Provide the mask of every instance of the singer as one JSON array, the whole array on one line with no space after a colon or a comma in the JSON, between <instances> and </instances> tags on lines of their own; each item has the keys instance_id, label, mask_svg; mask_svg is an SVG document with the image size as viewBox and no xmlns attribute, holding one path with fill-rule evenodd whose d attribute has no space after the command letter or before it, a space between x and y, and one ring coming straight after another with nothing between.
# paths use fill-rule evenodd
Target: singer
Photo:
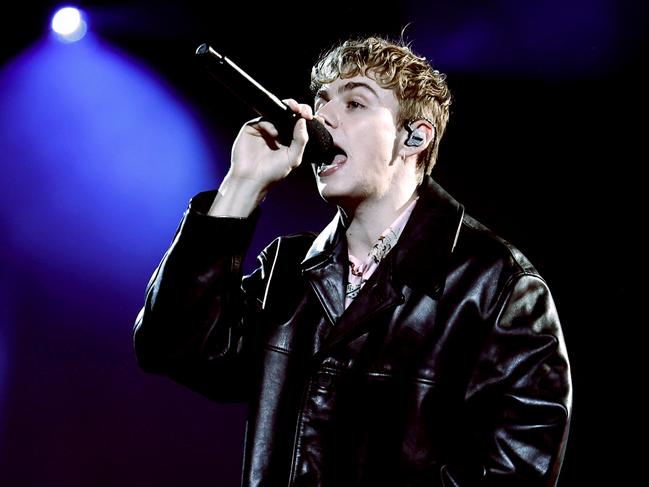
<instances>
[{"instance_id":1,"label":"singer","mask_svg":"<svg viewBox=\"0 0 649 487\"><path fill-rule=\"evenodd\" d=\"M287 99L286 104L299 116L288 146L278 141L278 129L268 120L245 123L234 143L230 169L217 191L198 194L190 203L173 242L148 285L145 303L135 323L134 342L139 365L146 371L167 376L216 401L248 403L249 411L242 485L319 487L552 486L557 483L569 428L572 389L569 362L557 312L547 284L520 251L468 215L462 206L430 177L449 116L451 97L445 76L401 42L369 37L336 45L315 64L311 77L315 98L313 107ZM311 163L321 197L339 209L334 219L319 235L299 234L276 238L258 257L259 268L244 277L240 266L260 215L259 204L299 164L308 141L306 119L322 122L332 137L334 148L328 159Z\"/></svg>"}]
</instances>

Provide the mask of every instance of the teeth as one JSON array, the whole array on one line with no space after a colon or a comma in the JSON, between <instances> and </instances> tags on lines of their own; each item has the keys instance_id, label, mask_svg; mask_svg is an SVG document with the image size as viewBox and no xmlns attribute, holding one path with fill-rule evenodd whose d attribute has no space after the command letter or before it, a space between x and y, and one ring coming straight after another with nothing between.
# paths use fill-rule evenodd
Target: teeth
<instances>
[{"instance_id":1,"label":"teeth","mask_svg":"<svg viewBox=\"0 0 649 487\"><path fill-rule=\"evenodd\" d=\"M332 163L330 164L324 164L319 166L318 169L318 174L320 174L329 169L335 166L337 164Z\"/></svg>"}]
</instances>

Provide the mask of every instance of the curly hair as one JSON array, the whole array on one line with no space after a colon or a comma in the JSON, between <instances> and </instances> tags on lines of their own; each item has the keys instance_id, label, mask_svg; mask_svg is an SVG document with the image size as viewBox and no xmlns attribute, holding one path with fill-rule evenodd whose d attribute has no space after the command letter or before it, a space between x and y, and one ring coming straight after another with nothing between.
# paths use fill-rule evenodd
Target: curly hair
<instances>
[{"instance_id":1,"label":"curly hair","mask_svg":"<svg viewBox=\"0 0 649 487\"><path fill-rule=\"evenodd\" d=\"M311 90L315 93L325 84L330 83L337 78L347 78L359 75L364 75L372 78L383 88L393 90L399 103L398 123L403 124L422 119L428 120L435 127L435 136L433 142L420 155L417 162L421 175L430 173L437 159L440 141L443 135L448 121L451 102L451 94L446 82L446 75L434 69L425 58L414 53L411 48L402 41L393 42L380 37L371 37L363 39L348 40L333 47L323 54L313 67L311 74Z\"/></svg>"}]
</instances>

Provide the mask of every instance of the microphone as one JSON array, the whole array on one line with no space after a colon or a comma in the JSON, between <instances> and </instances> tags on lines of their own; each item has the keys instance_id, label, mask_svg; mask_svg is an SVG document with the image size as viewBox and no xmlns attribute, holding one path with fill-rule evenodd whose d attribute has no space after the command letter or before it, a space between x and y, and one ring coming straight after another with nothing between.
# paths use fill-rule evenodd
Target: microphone
<instances>
[{"instance_id":1,"label":"microphone","mask_svg":"<svg viewBox=\"0 0 649 487\"><path fill-rule=\"evenodd\" d=\"M196 49L196 54L205 66L210 74L222 83L263 118L273 123L279 133L278 140L284 145L290 144L294 127L300 116L294 112L285 104L262 86L243 70L228 58L220 54L207 44L203 43ZM334 158L335 152L332 136L318 119L306 120L309 139L304 153L303 160L316 165L328 164Z\"/></svg>"}]
</instances>

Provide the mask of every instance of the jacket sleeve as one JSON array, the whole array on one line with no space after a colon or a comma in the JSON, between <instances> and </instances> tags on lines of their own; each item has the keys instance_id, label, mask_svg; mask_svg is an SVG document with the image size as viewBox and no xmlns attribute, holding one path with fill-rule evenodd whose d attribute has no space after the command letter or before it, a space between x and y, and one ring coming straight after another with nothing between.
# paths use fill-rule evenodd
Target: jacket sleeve
<instances>
[{"instance_id":1,"label":"jacket sleeve","mask_svg":"<svg viewBox=\"0 0 649 487\"><path fill-rule=\"evenodd\" d=\"M147 286L145 303L136 320L134 328L134 344L137 360L143 370L167 376L217 401L246 401L254 376L254 357L260 356L253 351L260 341L259 331L255 324L259 301L257 291L262 285L265 261L262 254L259 268L249 276L242 278L242 261L250 242L259 210L248 218L211 217L202 212L213 199L214 193L202 193L193 199L182 220L172 244L166 253Z\"/></svg>"},{"instance_id":2,"label":"jacket sleeve","mask_svg":"<svg viewBox=\"0 0 649 487\"><path fill-rule=\"evenodd\" d=\"M566 444L571 414L572 392L570 368L558 315L550 292L545 283L538 275L525 273L512 279L501 296L486 342L474 371L466 395L467 415L471 423L467 428L475 436L469 440L476 448L467 448L467 461L470 465L448 466L443 470L444 486L554 486L557 482Z\"/></svg>"}]
</instances>

